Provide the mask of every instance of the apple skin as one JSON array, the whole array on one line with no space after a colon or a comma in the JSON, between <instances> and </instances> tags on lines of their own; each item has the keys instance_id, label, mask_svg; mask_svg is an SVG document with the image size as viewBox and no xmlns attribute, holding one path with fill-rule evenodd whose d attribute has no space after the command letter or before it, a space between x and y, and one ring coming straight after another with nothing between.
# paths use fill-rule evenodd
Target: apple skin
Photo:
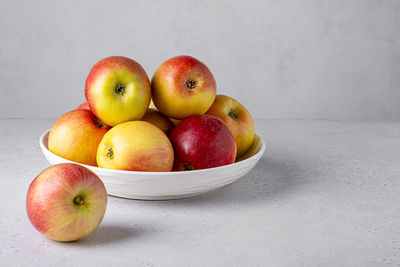
<instances>
[{"instance_id":1,"label":"apple skin","mask_svg":"<svg viewBox=\"0 0 400 267\"><path fill-rule=\"evenodd\" d=\"M215 100L213 104L207 112L207 114L215 116L223 120L228 127L231 131L235 139L237 147L237 157L241 156L244 153L249 149L252 144L254 140L255 133L254 132L254 123L252 118L248 110L241 104L236 100L231 97L224 95L217 95Z\"/></svg>"},{"instance_id":2,"label":"apple skin","mask_svg":"<svg viewBox=\"0 0 400 267\"><path fill-rule=\"evenodd\" d=\"M90 110L82 109L77 109L69 112L60 117L54 124L50 130L48 142L48 147L50 151L66 159L80 163L93 166L97 166L96 160L97 148L104 135L110 128L98 119Z\"/></svg>"},{"instance_id":3,"label":"apple skin","mask_svg":"<svg viewBox=\"0 0 400 267\"><path fill-rule=\"evenodd\" d=\"M97 155L97 162L99 167L113 169L135 171L143 171L162 172L171 171L174 159L174 154L172 146L167 136L157 127L148 122L142 121L132 121L118 124L105 134L98 148Z\"/></svg>"},{"instance_id":4,"label":"apple skin","mask_svg":"<svg viewBox=\"0 0 400 267\"><path fill-rule=\"evenodd\" d=\"M173 126L172 129L175 125L176 127L182 120L170 118L168 118L171 123L172 121ZM158 111L157 107L154 104L153 100L151 100L149 107L149 109L153 109L157 111ZM161 112L159 113L163 115ZM168 134L165 130L164 132L166 132ZM144 120L143 118L142 120Z\"/></svg>"},{"instance_id":5,"label":"apple skin","mask_svg":"<svg viewBox=\"0 0 400 267\"><path fill-rule=\"evenodd\" d=\"M153 101L152 98L149 105L149 109L150 108L157 110L156 106L155 106Z\"/></svg>"},{"instance_id":6,"label":"apple skin","mask_svg":"<svg viewBox=\"0 0 400 267\"><path fill-rule=\"evenodd\" d=\"M85 96L92 112L108 125L113 126L123 122L134 120L140 120L146 112L150 102L151 96L151 88L149 79L146 73L139 63L133 60L125 57L117 56L112 56L101 60L93 66L86 80L85 89Z\"/></svg>"},{"instance_id":7,"label":"apple skin","mask_svg":"<svg viewBox=\"0 0 400 267\"><path fill-rule=\"evenodd\" d=\"M170 139L175 151L175 155L174 170L178 171L187 170L195 170L216 167L234 163L236 155L236 144L233 135L221 119L210 115L195 115L184 120L177 126L173 129L170 135Z\"/></svg>"},{"instance_id":8,"label":"apple skin","mask_svg":"<svg viewBox=\"0 0 400 267\"><path fill-rule=\"evenodd\" d=\"M81 104L75 109L85 109L90 110L89 104L86 102L85 102Z\"/></svg>"},{"instance_id":9,"label":"apple skin","mask_svg":"<svg viewBox=\"0 0 400 267\"><path fill-rule=\"evenodd\" d=\"M74 241L85 237L95 230L102 220L105 213L107 202L107 193L104 185L97 175L81 165L69 163L64 163L51 166L40 173L32 182L28 190L26 200L26 208L28 217L34 227L40 232L49 238L59 241Z\"/></svg>"},{"instance_id":10,"label":"apple skin","mask_svg":"<svg viewBox=\"0 0 400 267\"><path fill-rule=\"evenodd\" d=\"M173 124L175 126L179 125L182 120L174 119L173 118L169 118L170 120Z\"/></svg>"},{"instance_id":11,"label":"apple skin","mask_svg":"<svg viewBox=\"0 0 400 267\"><path fill-rule=\"evenodd\" d=\"M153 75L151 84L153 101L158 110L166 116L176 119L184 119L190 116L204 114L212 104L216 95L216 82L211 72L205 64L195 58L188 56L178 56L168 60L161 64Z\"/></svg>"},{"instance_id":12,"label":"apple skin","mask_svg":"<svg viewBox=\"0 0 400 267\"><path fill-rule=\"evenodd\" d=\"M160 129L166 134L168 135L170 131L174 128L174 124L170 121L170 119L155 109L149 108L147 112L143 118L142 117L142 121L146 121L154 125Z\"/></svg>"}]
</instances>

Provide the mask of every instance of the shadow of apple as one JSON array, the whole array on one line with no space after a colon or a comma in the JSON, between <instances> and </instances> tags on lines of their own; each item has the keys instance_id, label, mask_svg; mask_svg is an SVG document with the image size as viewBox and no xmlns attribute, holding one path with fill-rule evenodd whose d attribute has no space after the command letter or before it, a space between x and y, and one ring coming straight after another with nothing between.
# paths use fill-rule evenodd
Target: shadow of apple
<instances>
[{"instance_id":1,"label":"shadow of apple","mask_svg":"<svg viewBox=\"0 0 400 267\"><path fill-rule=\"evenodd\" d=\"M114 225L100 224L99 226L92 234L85 238L77 241L63 244L73 244L73 246L97 246L108 245L112 243L119 243L125 240L130 240L128 239L136 238L144 233L143 229L135 229L135 226L129 227L118 225Z\"/></svg>"}]
</instances>

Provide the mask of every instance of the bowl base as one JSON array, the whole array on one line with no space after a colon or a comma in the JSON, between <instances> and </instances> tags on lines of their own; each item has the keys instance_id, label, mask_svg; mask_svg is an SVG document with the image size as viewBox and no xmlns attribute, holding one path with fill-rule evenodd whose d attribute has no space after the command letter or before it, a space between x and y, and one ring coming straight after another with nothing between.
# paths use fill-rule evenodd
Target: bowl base
<instances>
[{"instance_id":1,"label":"bowl base","mask_svg":"<svg viewBox=\"0 0 400 267\"><path fill-rule=\"evenodd\" d=\"M207 190L207 191L188 194L176 195L156 196L133 195L125 196L125 195L108 193L109 196L120 198L135 200L157 201L176 200L181 199L188 198L204 194L215 190Z\"/></svg>"}]
</instances>

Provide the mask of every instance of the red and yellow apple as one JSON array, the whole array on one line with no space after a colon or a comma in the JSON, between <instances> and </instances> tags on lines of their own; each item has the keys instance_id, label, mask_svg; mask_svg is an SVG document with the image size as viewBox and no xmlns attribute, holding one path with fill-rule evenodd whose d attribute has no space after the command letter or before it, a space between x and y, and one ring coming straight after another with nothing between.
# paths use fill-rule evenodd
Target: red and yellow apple
<instances>
[{"instance_id":1,"label":"red and yellow apple","mask_svg":"<svg viewBox=\"0 0 400 267\"><path fill-rule=\"evenodd\" d=\"M53 125L50 131L48 141L48 147L50 151L66 159L88 165L96 166L96 155L98 146L104 135L110 128L110 127L106 125L93 114L90 110L82 109L78 109L69 112L60 117Z\"/></svg>"},{"instance_id":2,"label":"red and yellow apple","mask_svg":"<svg viewBox=\"0 0 400 267\"><path fill-rule=\"evenodd\" d=\"M59 241L74 241L85 237L94 231L101 222L105 213L107 201L107 195L106 190L102 182L96 174L81 165L69 163L65 163L51 166L40 173L32 182L28 190L26 201L26 208L28 217L35 228L44 235L52 239Z\"/></svg>"},{"instance_id":3,"label":"red and yellow apple","mask_svg":"<svg viewBox=\"0 0 400 267\"><path fill-rule=\"evenodd\" d=\"M254 132L254 123L252 118L248 110L241 104L236 100L228 96L224 95L217 95L215 100L213 104L207 112L207 114L215 116L223 120L228 127L231 131L235 139L237 147L237 158L249 149L253 142L255 133Z\"/></svg>"},{"instance_id":4,"label":"red and yellow apple","mask_svg":"<svg viewBox=\"0 0 400 267\"><path fill-rule=\"evenodd\" d=\"M123 122L134 120L140 120L145 114L149 105L151 97L151 86L147 75L143 68L135 61L126 57L116 56L103 58L93 66L86 80L85 89L85 95L91 111L99 118L108 125L113 126Z\"/></svg>"},{"instance_id":5,"label":"red and yellow apple","mask_svg":"<svg viewBox=\"0 0 400 267\"><path fill-rule=\"evenodd\" d=\"M149 108L147 112L143 118L142 117L142 121L146 121L156 126L168 135L171 130L173 129L174 125L170 120L170 119L155 109Z\"/></svg>"},{"instance_id":6,"label":"red and yellow apple","mask_svg":"<svg viewBox=\"0 0 400 267\"><path fill-rule=\"evenodd\" d=\"M184 120L177 126L173 129L170 135L170 139L175 151L175 157L174 170L178 171L185 170L196 170L222 166L233 163L235 161L236 153L236 144L233 135L221 119L210 115L195 115Z\"/></svg>"},{"instance_id":7,"label":"red and yellow apple","mask_svg":"<svg viewBox=\"0 0 400 267\"><path fill-rule=\"evenodd\" d=\"M75 109L85 109L90 110L89 105L87 102L85 102L81 104Z\"/></svg>"},{"instance_id":8,"label":"red and yellow apple","mask_svg":"<svg viewBox=\"0 0 400 267\"><path fill-rule=\"evenodd\" d=\"M118 124L105 134L98 148L97 155L97 162L99 167L113 169L136 171L151 171L156 172L171 171L174 159L174 152L171 144L168 138L163 131L150 123L143 121L132 121Z\"/></svg>"},{"instance_id":9,"label":"red and yellow apple","mask_svg":"<svg viewBox=\"0 0 400 267\"><path fill-rule=\"evenodd\" d=\"M153 101L158 110L166 116L176 119L183 119L193 115L200 115L205 113L210 107L215 99L216 91L216 82L211 72L205 64L195 58L188 56L177 56L166 61L160 65L154 74L151 84Z\"/></svg>"}]
</instances>

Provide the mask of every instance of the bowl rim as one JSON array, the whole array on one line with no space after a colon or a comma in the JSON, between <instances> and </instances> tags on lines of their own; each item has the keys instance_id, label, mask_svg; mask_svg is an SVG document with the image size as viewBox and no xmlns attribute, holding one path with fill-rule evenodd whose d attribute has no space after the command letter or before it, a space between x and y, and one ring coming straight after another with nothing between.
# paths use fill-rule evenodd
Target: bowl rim
<instances>
[{"instance_id":1,"label":"bowl rim","mask_svg":"<svg viewBox=\"0 0 400 267\"><path fill-rule=\"evenodd\" d=\"M258 152L250 157L245 159L238 162L234 162L234 163L222 166L204 169L187 171L181 171L159 172L152 172L136 171L120 170L103 168L95 166L88 165L76 162L69 160L57 155L49 150L47 146L43 143L46 135L49 135L51 128L50 128L41 134L39 141L39 144L42 150L50 154L54 157L67 162L81 165L93 171L94 170L112 174L124 174L122 175L131 174L142 175L146 176L161 175L165 176L186 175L189 173L191 174L208 172L212 172L216 170L220 170L234 167L238 167L244 165L248 162L261 158L264 153L266 149L266 145L264 141L261 137L257 135L261 142L261 147Z\"/></svg>"}]
</instances>

